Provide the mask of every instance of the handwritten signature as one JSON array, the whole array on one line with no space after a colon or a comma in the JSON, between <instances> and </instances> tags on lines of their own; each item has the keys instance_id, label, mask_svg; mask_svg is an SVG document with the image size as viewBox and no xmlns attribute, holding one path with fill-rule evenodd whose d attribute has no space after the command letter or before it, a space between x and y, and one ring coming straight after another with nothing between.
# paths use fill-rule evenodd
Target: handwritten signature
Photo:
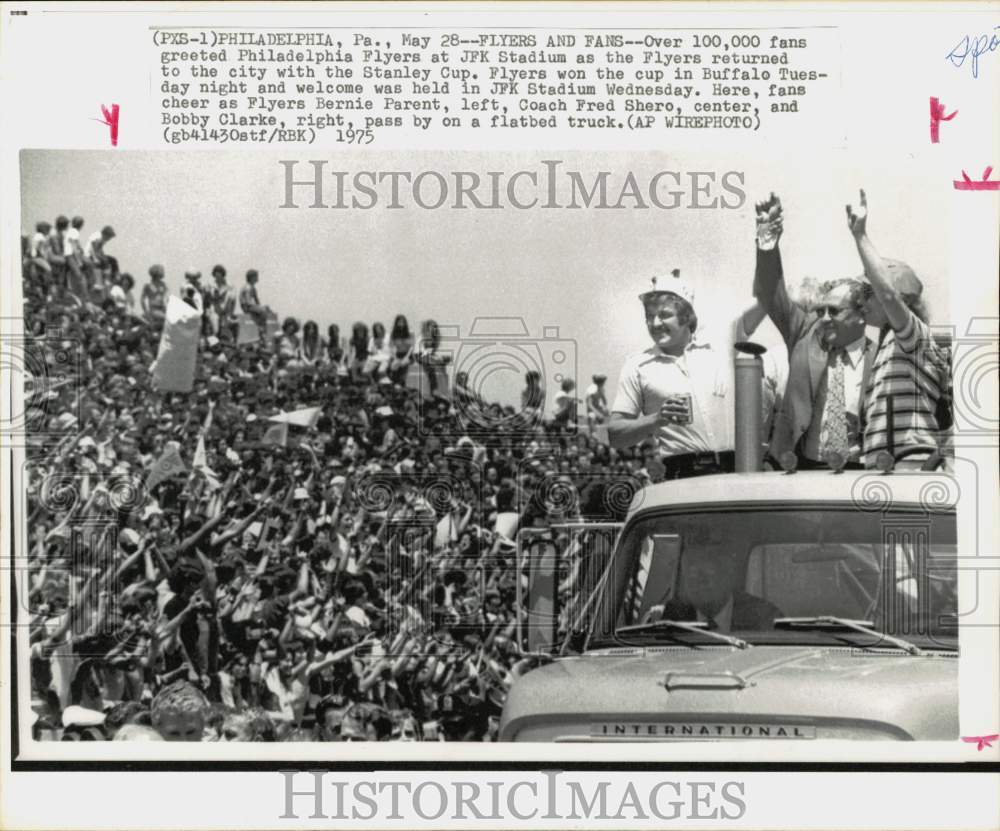
<instances>
[{"instance_id":1,"label":"handwritten signature","mask_svg":"<svg viewBox=\"0 0 1000 831\"><path fill-rule=\"evenodd\" d=\"M969 60L974 78L978 78L979 72L979 56L993 52L1000 47L1000 26L995 26L992 34L983 34L974 38L968 34L950 51L946 57L956 68L960 68Z\"/></svg>"}]
</instances>

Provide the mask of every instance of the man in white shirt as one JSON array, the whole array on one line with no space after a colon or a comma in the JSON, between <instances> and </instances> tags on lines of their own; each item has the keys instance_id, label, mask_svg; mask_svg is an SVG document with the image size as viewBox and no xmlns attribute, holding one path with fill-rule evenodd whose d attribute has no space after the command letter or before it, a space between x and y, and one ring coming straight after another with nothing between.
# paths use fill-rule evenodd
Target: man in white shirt
<instances>
[{"instance_id":1,"label":"man in white shirt","mask_svg":"<svg viewBox=\"0 0 1000 831\"><path fill-rule=\"evenodd\" d=\"M38 269L46 274L51 274L52 268L49 263L48 258L50 251L49 235L52 227L50 223L43 221L36 223L36 233L31 237L30 248L30 257L33 263Z\"/></svg>"},{"instance_id":2,"label":"man in white shirt","mask_svg":"<svg viewBox=\"0 0 1000 831\"><path fill-rule=\"evenodd\" d=\"M85 260L90 264L99 267L105 266L106 255L104 249L105 245L116 236L114 229L110 226L106 226L100 230L94 233L90 236L86 245L84 253Z\"/></svg>"},{"instance_id":3,"label":"man in white shirt","mask_svg":"<svg viewBox=\"0 0 1000 831\"><path fill-rule=\"evenodd\" d=\"M694 341L698 320L693 307L693 293L674 270L672 278L654 279L652 289L640 295L645 310L646 322L653 346L627 360L623 368L608 427L609 439L614 448L626 448L654 440L668 480L718 472L731 472L734 468L734 420L732 398L732 360L728 353L713 347L711 343Z\"/></svg>"},{"instance_id":4,"label":"man in white shirt","mask_svg":"<svg viewBox=\"0 0 1000 831\"><path fill-rule=\"evenodd\" d=\"M66 237L70 249L66 254L72 254L76 260L78 264L82 264L84 252L81 240L81 230L85 222L84 217L76 216L71 220L71 225L67 232Z\"/></svg>"},{"instance_id":5,"label":"man in white shirt","mask_svg":"<svg viewBox=\"0 0 1000 831\"><path fill-rule=\"evenodd\" d=\"M585 402L588 425L591 433L596 426L603 425L608 421L609 415L604 385L606 381L606 376L602 374L592 376L592 384L588 386L585 392Z\"/></svg>"},{"instance_id":6,"label":"man in white shirt","mask_svg":"<svg viewBox=\"0 0 1000 831\"><path fill-rule=\"evenodd\" d=\"M84 251L80 233L84 223L84 218L75 215L65 236L66 246L65 255L67 259L67 263L74 282L74 292L83 297L85 284L85 279L82 271L84 263Z\"/></svg>"},{"instance_id":7,"label":"man in white shirt","mask_svg":"<svg viewBox=\"0 0 1000 831\"><path fill-rule=\"evenodd\" d=\"M110 226L106 226L90 236L84 250L84 263L90 279L91 289L103 292L105 288L104 281L104 269L113 265L112 260L105 251L105 247L116 235L114 229Z\"/></svg>"}]
</instances>

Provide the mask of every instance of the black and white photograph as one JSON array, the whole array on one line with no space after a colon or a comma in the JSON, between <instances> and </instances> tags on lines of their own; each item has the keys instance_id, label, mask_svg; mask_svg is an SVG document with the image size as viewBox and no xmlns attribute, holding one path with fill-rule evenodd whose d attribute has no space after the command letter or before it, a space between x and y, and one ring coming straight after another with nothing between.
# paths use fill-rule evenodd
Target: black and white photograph
<instances>
[{"instance_id":1,"label":"black and white photograph","mask_svg":"<svg viewBox=\"0 0 1000 831\"><path fill-rule=\"evenodd\" d=\"M651 828L994 829L1000 820L1000 526L996 509L1000 483L1000 200L1000 23L997 2L899 4L819 2L793 10L775 3L20 3L0 2L0 387L3 572L0 588L0 824L5 828Z\"/></svg>"},{"instance_id":2,"label":"black and white photograph","mask_svg":"<svg viewBox=\"0 0 1000 831\"><path fill-rule=\"evenodd\" d=\"M894 222L892 204L919 204L919 181L871 172L845 208L832 181L793 182L781 166L734 170L668 157L365 156L343 165L234 154L136 153L24 152L22 178L24 324L38 372L25 403L28 569L20 586L27 600L33 741L344 742L555 742L861 739L953 741L958 737L958 583L950 360L945 262L934 238L932 208Z\"/></svg>"}]
</instances>

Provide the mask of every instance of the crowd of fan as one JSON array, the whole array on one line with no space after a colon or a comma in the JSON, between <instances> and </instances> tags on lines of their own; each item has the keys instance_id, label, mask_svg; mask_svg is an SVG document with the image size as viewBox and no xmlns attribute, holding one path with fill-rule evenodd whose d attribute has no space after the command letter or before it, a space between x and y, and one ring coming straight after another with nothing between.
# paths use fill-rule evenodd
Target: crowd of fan
<instances>
[{"instance_id":1,"label":"crowd of fan","mask_svg":"<svg viewBox=\"0 0 1000 831\"><path fill-rule=\"evenodd\" d=\"M41 739L224 740L251 741L492 740L505 693L522 660L515 637L517 579L513 538L517 529L576 518L618 519L629 499L609 497L608 482L644 484L651 459L610 449L594 429L607 418L602 376L595 377L578 422L572 381L564 383L553 414L543 414L544 391L537 372L528 376L520 410L481 400L460 371L450 384L436 324L427 320L416 339L402 314L390 328L355 322L348 339L332 324L323 337L315 321L277 320L260 299L256 270L236 290L222 265L212 269L212 285L188 272L179 296L204 315L194 387L190 393L158 392L150 380L169 299L162 266L153 265L136 301L136 282L106 250L115 233L109 226L82 241L83 219L61 217L24 240L24 317L36 379L28 389L28 576L34 732ZM313 423L275 435L270 417L320 406Z\"/></svg>"}]
</instances>

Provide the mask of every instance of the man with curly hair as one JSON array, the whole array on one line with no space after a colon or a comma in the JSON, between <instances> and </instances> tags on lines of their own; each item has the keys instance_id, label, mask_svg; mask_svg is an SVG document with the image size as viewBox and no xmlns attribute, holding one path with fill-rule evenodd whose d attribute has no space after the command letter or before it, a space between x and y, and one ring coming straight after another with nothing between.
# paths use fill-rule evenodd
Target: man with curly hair
<instances>
[{"instance_id":1,"label":"man with curly hair","mask_svg":"<svg viewBox=\"0 0 1000 831\"><path fill-rule=\"evenodd\" d=\"M166 741L202 742L209 703L203 693L188 681L178 680L163 688L154 698L151 707L151 724Z\"/></svg>"}]
</instances>

